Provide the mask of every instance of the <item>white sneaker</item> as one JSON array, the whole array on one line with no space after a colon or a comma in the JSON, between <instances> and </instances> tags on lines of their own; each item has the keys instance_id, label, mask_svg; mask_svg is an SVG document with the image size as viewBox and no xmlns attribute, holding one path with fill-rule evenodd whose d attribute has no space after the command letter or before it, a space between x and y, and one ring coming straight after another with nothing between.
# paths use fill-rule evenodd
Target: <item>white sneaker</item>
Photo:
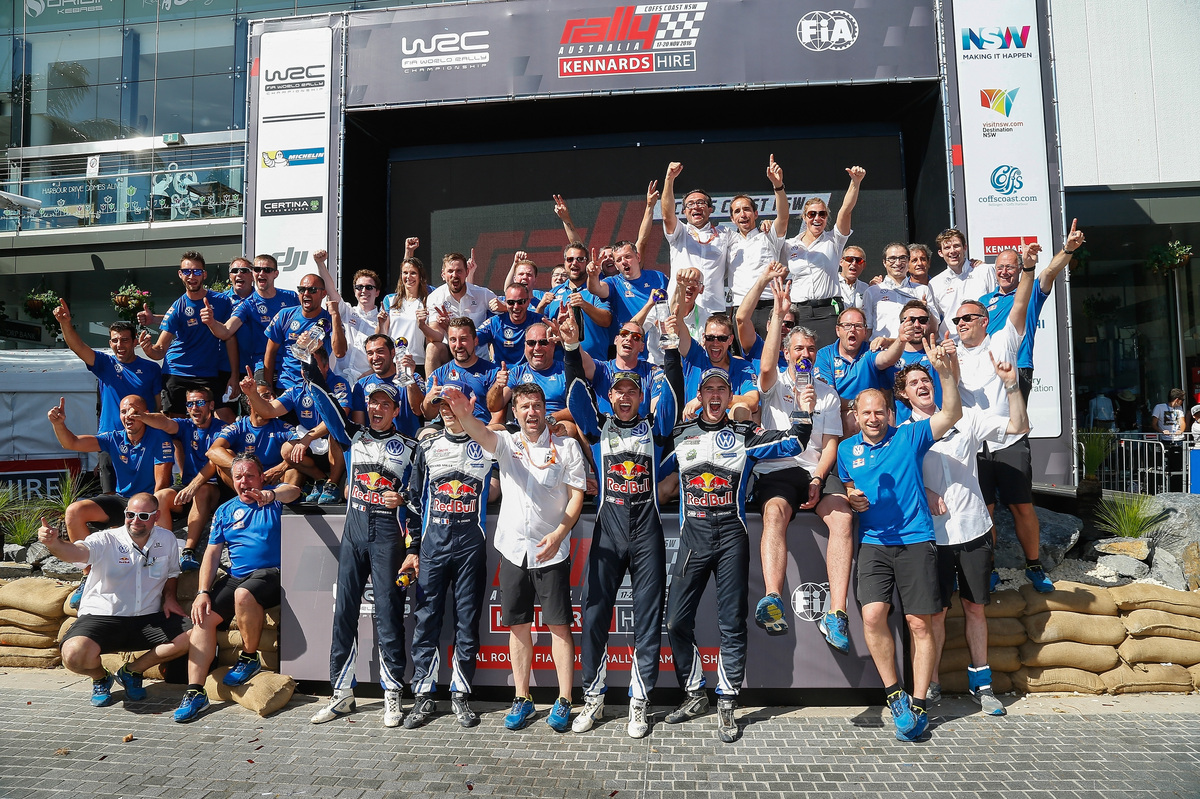
<instances>
[{"instance_id":1,"label":"white sneaker","mask_svg":"<svg viewBox=\"0 0 1200 799\"><path fill-rule=\"evenodd\" d=\"M385 727L392 728L399 726L402 719L402 711L401 690L385 689L384 703L383 724Z\"/></svg>"},{"instance_id":2,"label":"white sneaker","mask_svg":"<svg viewBox=\"0 0 1200 799\"><path fill-rule=\"evenodd\" d=\"M647 711L648 701L644 699L631 698L629 706L627 730L629 737L637 739L645 737L649 731L649 727L647 719Z\"/></svg>"},{"instance_id":3,"label":"white sneaker","mask_svg":"<svg viewBox=\"0 0 1200 799\"><path fill-rule=\"evenodd\" d=\"M604 713L604 698L602 694L593 696L585 696L585 701L583 707L576 716L571 726L572 732L581 733L589 731L597 720L603 719Z\"/></svg>"},{"instance_id":4,"label":"white sneaker","mask_svg":"<svg viewBox=\"0 0 1200 799\"><path fill-rule=\"evenodd\" d=\"M311 719L312 724L321 724L352 713L356 707L355 699L351 691L345 692L335 692L329 703L314 715Z\"/></svg>"}]
</instances>

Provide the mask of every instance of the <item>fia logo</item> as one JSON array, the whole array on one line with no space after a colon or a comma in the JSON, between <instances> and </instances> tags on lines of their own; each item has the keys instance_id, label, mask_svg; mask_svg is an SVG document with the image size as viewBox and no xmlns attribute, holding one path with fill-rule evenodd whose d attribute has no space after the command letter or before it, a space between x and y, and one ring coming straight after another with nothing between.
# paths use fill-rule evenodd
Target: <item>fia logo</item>
<instances>
[{"instance_id":1,"label":"fia logo","mask_svg":"<svg viewBox=\"0 0 1200 799\"><path fill-rule=\"evenodd\" d=\"M793 592L791 597L793 611L798 618L804 621L815 621L822 617L828 608L829 587L827 583L810 583L801 583Z\"/></svg>"}]
</instances>

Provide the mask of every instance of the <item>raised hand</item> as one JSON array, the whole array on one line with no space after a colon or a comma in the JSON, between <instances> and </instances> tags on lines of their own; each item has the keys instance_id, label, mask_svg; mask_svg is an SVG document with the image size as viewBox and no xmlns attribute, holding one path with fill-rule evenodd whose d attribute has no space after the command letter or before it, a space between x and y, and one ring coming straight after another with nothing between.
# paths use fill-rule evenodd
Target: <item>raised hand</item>
<instances>
[{"instance_id":1,"label":"raised hand","mask_svg":"<svg viewBox=\"0 0 1200 799\"><path fill-rule=\"evenodd\" d=\"M865 176L866 171L863 167L856 165L845 169L854 186L859 186Z\"/></svg>"},{"instance_id":2,"label":"raised hand","mask_svg":"<svg viewBox=\"0 0 1200 799\"><path fill-rule=\"evenodd\" d=\"M1083 231L1077 229L1077 219L1073 218L1070 231L1066 240L1065 249L1074 251L1086 243Z\"/></svg>"},{"instance_id":3,"label":"raised hand","mask_svg":"<svg viewBox=\"0 0 1200 799\"><path fill-rule=\"evenodd\" d=\"M60 299L59 305L53 309L53 314L55 318L59 323L61 327L66 327L70 325L72 318L71 313L64 299Z\"/></svg>"},{"instance_id":4,"label":"raised hand","mask_svg":"<svg viewBox=\"0 0 1200 799\"><path fill-rule=\"evenodd\" d=\"M65 398L61 397L58 405L53 407L49 410L47 415L52 424L63 423L65 420Z\"/></svg>"},{"instance_id":5,"label":"raised hand","mask_svg":"<svg viewBox=\"0 0 1200 799\"><path fill-rule=\"evenodd\" d=\"M810 413L815 409L816 393L814 385L810 383L806 385L800 390L798 398L800 410Z\"/></svg>"},{"instance_id":6,"label":"raised hand","mask_svg":"<svg viewBox=\"0 0 1200 799\"><path fill-rule=\"evenodd\" d=\"M783 276L775 275L771 281L771 288L773 293L774 303L774 313L778 315L781 320L788 311L791 303L790 296L790 292L792 281L785 280ZM786 266L783 269L785 275L786 273ZM776 266L779 264L774 264L771 266Z\"/></svg>"},{"instance_id":7,"label":"raised hand","mask_svg":"<svg viewBox=\"0 0 1200 799\"><path fill-rule=\"evenodd\" d=\"M200 312L200 321L206 325L211 324L214 320L213 310L206 295L203 301L203 307Z\"/></svg>"},{"instance_id":8,"label":"raised hand","mask_svg":"<svg viewBox=\"0 0 1200 799\"><path fill-rule=\"evenodd\" d=\"M59 533L57 529L53 528L49 525L45 516L42 516L40 526L38 530L38 541L45 546L49 546L52 541L59 538Z\"/></svg>"},{"instance_id":9,"label":"raised hand","mask_svg":"<svg viewBox=\"0 0 1200 799\"><path fill-rule=\"evenodd\" d=\"M313 253L313 257L318 266L325 267L328 260L328 252L324 249L319 249Z\"/></svg>"},{"instance_id":10,"label":"raised hand","mask_svg":"<svg viewBox=\"0 0 1200 799\"><path fill-rule=\"evenodd\" d=\"M570 219L570 214L566 203L562 196L557 194L552 195L554 202L554 213L563 221Z\"/></svg>"},{"instance_id":11,"label":"raised hand","mask_svg":"<svg viewBox=\"0 0 1200 799\"><path fill-rule=\"evenodd\" d=\"M239 385L243 393L249 396L253 393L256 393L256 386L252 371L252 367L248 366L246 368L246 376L241 378Z\"/></svg>"},{"instance_id":12,"label":"raised hand","mask_svg":"<svg viewBox=\"0 0 1200 799\"><path fill-rule=\"evenodd\" d=\"M377 326L381 326L386 329L389 324L390 318L390 313L386 307L381 304L378 309L377 318Z\"/></svg>"},{"instance_id":13,"label":"raised hand","mask_svg":"<svg viewBox=\"0 0 1200 799\"><path fill-rule=\"evenodd\" d=\"M514 255L513 262L514 267L521 261L528 260L528 256L527 252L523 251L516 251Z\"/></svg>"},{"instance_id":14,"label":"raised hand","mask_svg":"<svg viewBox=\"0 0 1200 799\"><path fill-rule=\"evenodd\" d=\"M648 207L652 207L659 201L661 194L657 189L658 181L656 180L651 180L647 188L646 197L646 203Z\"/></svg>"},{"instance_id":15,"label":"raised hand","mask_svg":"<svg viewBox=\"0 0 1200 799\"><path fill-rule=\"evenodd\" d=\"M666 174L666 179L673 182L681 173L683 169L683 164L680 162L670 162Z\"/></svg>"},{"instance_id":16,"label":"raised hand","mask_svg":"<svg viewBox=\"0 0 1200 799\"><path fill-rule=\"evenodd\" d=\"M419 248L420 242L419 237L414 236L405 238L405 247L406 251L414 251Z\"/></svg>"},{"instance_id":17,"label":"raised hand","mask_svg":"<svg viewBox=\"0 0 1200 799\"><path fill-rule=\"evenodd\" d=\"M784 181L782 168L776 162L773 155L771 153L767 172L767 176L772 185L776 189L782 188Z\"/></svg>"},{"instance_id":18,"label":"raised hand","mask_svg":"<svg viewBox=\"0 0 1200 799\"><path fill-rule=\"evenodd\" d=\"M139 311L136 318L139 325L143 327L149 327L153 320L152 318L153 314L149 307L148 303L144 303L142 311Z\"/></svg>"},{"instance_id":19,"label":"raised hand","mask_svg":"<svg viewBox=\"0 0 1200 799\"><path fill-rule=\"evenodd\" d=\"M509 371L504 361L501 361L499 368L496 374L495 381L497 384L504 386L508 385L508 381Z\"/></svg>"},{"instance_id":20,"label":"raised hand","mask_svg":"<svg viewBox=\"0 0 1200 799\"><path fill-rule=\"evenodd\" d=\"M1001 380L1005 387L1018 383L1017 369L1013 363L1006 361L997 362L993 354L989 351L989 356L996 374Z\"/></svg>"}]
</instances>

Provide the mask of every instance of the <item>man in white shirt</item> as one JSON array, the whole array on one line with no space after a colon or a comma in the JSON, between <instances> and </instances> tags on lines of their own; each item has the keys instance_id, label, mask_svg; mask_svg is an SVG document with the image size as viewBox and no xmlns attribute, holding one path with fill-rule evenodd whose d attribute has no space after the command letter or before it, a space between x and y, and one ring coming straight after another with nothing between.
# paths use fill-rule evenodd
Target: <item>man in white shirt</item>
<instances>
[{"instance_id":1,"label":"man in white shirt","mask_svg":"<svg viewBox=\"0 0 1200 799\"><path fill-rule=\"evenodd\" d=\"M455 388L448 388L439 395L449 404L466 433L497 461L501 475L502 501L493 541L501 555L500 576L502 622L510 628L510 655L517 698L505 720L506 729L515 730L525 727L536 713L528 688L533 656L532 625L536 600L552 639L551 650L559 685L559 696L546 721L558 733L569 729L575 649L571 631L572 616L569 551L571 530L580 516L586 484L585 460L577 440L553 436L547 424L544 392L535 382L512 387L512 410L520 429L517 433L492 431L473 415L473 402Z\"/></svg>"},{"instance_id":2,"label":"man in white shirt","mask_svg":"<svg viewBox=\"0 0 1200 799\"><path fill-rule=\"evenodd\" d=\"M753 199L746 195L737 195L731 202L731 218L737 228L730 247L727 268L727 281L732 297L732 305L740 307L747 294L768 265L777 260L788 227L789 207L785 189L782 168L776 163L772 153L767 170L767 175L773 187L778 213L773 223L764 231L758 227L758 209ZM773 302L770 288L765 288L750 317L759 336L765 336Z\"/></svg>"},{"instance_id":3,"label":"man in white shirt","mask_svg":"<svg viewBox=\"0 0 1200 799\"><path fill-rule=\"evenodd\" d=\"M146 698L142 671L188 653L190 621L176 599L177 578L180 573L178 543L171 531L154 525L158 517L158 501L151 493L137 493L130 498L124 512L125 526L93 533L84 540L73 542L62 540L58 532L43 521L38 534L39 541L62 561L88 564L91 568L79 607L79 616L60 644L64 667L73 672L93 678L91 705L101 708L115 701L111 692L116 679L124 686L127 700L136 701ZM115 675L102 666L101 653L149 650L120 669Z\"/></svg>"},{"instance_id":4,"label":"man in white shirt","mask_svg":"<svg viewBox=\"0 0 1200 799\"><path fill-rule=\"evenodd\" d=\"M930 282L929 272L931 261L931 251L929 247L920 243L909 243L908 248L909 259L908 268L908 277L913 283L928 286Z\"/></svg>"},{"instance_id":5,"label":"man in white shirt","mask_svg":"<svg viewBox=\"0 0 1200 799\"><path fill-rule=\"evenodd\" d=\"M912 282L907 276L909 261L908 247L902 242L893 242L885 246L883 262L886 273L882 281L869 287L863 298L863 309L866 316L866 322L875 337L893 338L899 334L901 309L911 300L921 300L940 323L931 288Z\"/></svg>"},{"instance_id":6,"label":"man in white shirt","mask_svg":"<svg viewBox=\"0 0 1200 799\"><path fill-rule=\"evenodd\" d=\"M1152 410L1151 426L1153 431L1159 434L1166 447L1167 466L1169 477L1168 491L1182 491L1182 445L1187 427L1187 418L1184 411L1185 392L1179 388L1173 388L1169 393L1167 403L1159 403Z\"/></svg>"},{"instance_id":7,"label":"man in white shirt","mask_svg":"<svg viewBox=\"0 0 1200 799\"><path fill-rule=\"evenodd\" d=\"M470 283L468 279L468 262L466 256L453 252L444 256L442 268L443 285L429 292L425 306L430 310L432 318L431 326L447 334L450 319L463 317L471 318L477 330L491 314L491 305L498 297L488 288ZM429 341L426 346L426 374L430 374L440 366L450 360L450 351L446 343ZM475 354L485 360L489 354L487 346L478 346Z\"/></svg>"},{"instance_id":8,"label":"man in white shirt","mask_svg":"<svg viewBox=\"0 0 1200 799\"><path fill-rule=\"evenodd\" d=\"M840 264L838 288L843 307L864 308L864 296L870 285L859 279L865 265L865 252L859 247L851 245L844 248Z\"/></svg>"},{"instance_id":9,"label":"man in white shirt","mask_svg":"<svg viewBox=\"0 0 1200 799\"><path fill-rule=\"evenodd\" d=\"M982 297L994 291L997 285L994 270L984 267L982 263L968 260L964 235L956 229L946 229L935 238L939 254L946 264L947 268L929 280L929 286L932 290L935 304L944 317L941 332L949 332L954 336L955 330L945 320L956 314L959 307L966 300Z\"/></svg>"},{"instance_id":10,"label":"man in white shirt","mask_svg":"<svg viewBox=\"0 0 1200 799\"><path fill-rule=\"evenodd\" d=\"M729 251L736 233L728 228L716 227L709 222L714 207L710 194L698 189L688 192L683 199L684 223L680 223L675 210L674 182L683 170L683 164L673 161L668 167L663 188L661 203L664 231L670 250L671 273L668 295L675 296L676 276L680 270L687 268L698 269L702 276L702 292L696 303L703 317L726 311L726 273Z\"/></svg>"}]
</instances>

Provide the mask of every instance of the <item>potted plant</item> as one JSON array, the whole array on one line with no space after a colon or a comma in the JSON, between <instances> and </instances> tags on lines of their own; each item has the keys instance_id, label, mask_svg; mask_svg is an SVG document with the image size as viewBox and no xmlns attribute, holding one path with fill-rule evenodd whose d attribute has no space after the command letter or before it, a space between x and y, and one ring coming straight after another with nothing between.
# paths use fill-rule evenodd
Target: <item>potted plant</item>
<instances>
[{"instance_id":1,"label":"potted plant","mask_svg":"<svg viewBox=\"0 0 1200 799\"><path fill-rule=\"evenodd\" d=\"M51 289L45 289L40 291L33 289L24 297L24 307L27 314L32 318L40 322L55 340L61 338L61 328L52 311L60 304L60 295Z\"/></svg>"},{"instance_id":2,"label":"potted plant","mask_svg":"<svg viewBox=\"0 0 1200 799\"><path fill-rule=\"evenodd\" d=\"M150 292L141 289L133 283L129 283L122 286L111 294L111 300L118 316L121 320L137 324L137 314L147 305L152 313L154 305Z\"/></svg>"},{"instance_id":3,"label":"potted plant","mask_svg":"<svg viewBox=\"0 0 1200 799\"><path fill-rule=\"evenodd\" d=\"M1193 248L1189 245L1184 245L1178 240L1169 242L1164 246L1157 246L1151 249L1147 263L1155 273L1167 273L1176 268L1186 264L1190 259Z\"/></svg>"},{"instance_id":4,"label":"potted plant","mask_svg":"<svg viewBox=\"0 0 1200 799\"><path fill-rule=\"evenodd\" d=\"M1078 514L1085 525L1092 525L1097 507L1102 497L1102 488L1099 476L1099 471L1115 445L1115 435L1108 430L1092 428L1078 431L1077 438L1083 450L1083 476L1076 489L1077 505Z\"/></svg>"}]
</instances>

